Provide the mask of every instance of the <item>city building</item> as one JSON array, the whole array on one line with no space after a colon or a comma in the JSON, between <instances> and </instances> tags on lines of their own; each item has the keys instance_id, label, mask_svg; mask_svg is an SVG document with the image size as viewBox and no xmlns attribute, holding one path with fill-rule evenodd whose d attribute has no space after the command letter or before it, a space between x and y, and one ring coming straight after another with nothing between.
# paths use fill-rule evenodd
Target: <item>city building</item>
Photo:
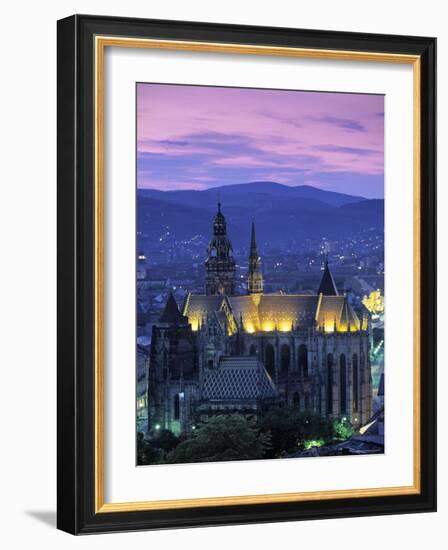
<instances>
[{"instance_id":1,"label":"city building","mask_svg":"<svg viewBox=\"0 0 448 550\"><path fill-rule=\"evenodd\" d=\"M144 424L147 423L147 412L148 404L147 400L148 394L148 375L149 357L148 350L143 346L137 343L136 366L137 366L136 373L136 411L137 429L140 431L144 430Z\"/></svg>"},{"instance_id":2,"label":"city building","mask_svg":"<svg viewBox=\"0 0 448 550\"><path fill-rule=\"evenodd\" d=\"M205 294L188 293L181 310L171 293L160 318L152 327L148 388L148 432L169 429L177 434L190 432L198 422L217 412L237 411L256 416L271 406L291 406L301 411L332 418L346 418L356 427L363 426L372 415L372 392L370 358L370 327L367 315L359 316L336 287L327 261L318 291L314 294L265 293L262 269L256 241L255 225L252 221L246 295L235 295L235 262L232 245L227 235L225 218L219 205L213 224L213 235L209 244L205 261Z\"/></svg>"}]
</instances>

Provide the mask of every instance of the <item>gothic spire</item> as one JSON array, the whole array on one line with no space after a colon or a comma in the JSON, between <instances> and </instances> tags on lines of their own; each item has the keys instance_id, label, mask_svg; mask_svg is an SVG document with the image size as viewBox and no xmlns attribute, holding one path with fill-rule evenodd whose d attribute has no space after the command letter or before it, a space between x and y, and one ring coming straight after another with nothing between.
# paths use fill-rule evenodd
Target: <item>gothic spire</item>
<instances>
[{"instance_id":1,"label":"gothic spire","mask_svg":"<svg viewBox=\"0 0 448 550\"><path fill-rule=\"evenodd\" d=\"M159 320L160 323L176 324L185 322L186 319L179 310L177 303L172 292L170 292L163 312Z\"/></svg>"},{"instance_id":2,"label":"gothic spire","mask_svg":"<svg viewBox=\"0 0 448 550\"><path fill-rule=\"evenodd\" d=\"M326 259L325 264L324 272L321 281L318 292L318 294L322 294L326 296L338 296L339 294L336 287L333 277L329 268L328 259Z\"/></svg>"},{"instance_id":3,"label":"gothic spire","mask_svg":"<svg viewBox=\"0 0 448 550\"><path fill-rule=\"evenodd\" d=\"M250 253L250 257L256 258L258 262L258 256L256 240L255 231L255 224L252 220L251 238Z\"/></svg>"},{"instance_id":4,"label":"gothic spire","mask_svg":"<svg viewBox=\"0 0 448 550\"><path fill-rule=\"evenodd\" d=\"M252 220L251 235L251 239L249 259L249 267L247 284L248 294L258 294L262 293L263 289L263 278L261 270L261 261L258 252L256 240L255 229L255 224Z\"/></svg>"}]
</instances>

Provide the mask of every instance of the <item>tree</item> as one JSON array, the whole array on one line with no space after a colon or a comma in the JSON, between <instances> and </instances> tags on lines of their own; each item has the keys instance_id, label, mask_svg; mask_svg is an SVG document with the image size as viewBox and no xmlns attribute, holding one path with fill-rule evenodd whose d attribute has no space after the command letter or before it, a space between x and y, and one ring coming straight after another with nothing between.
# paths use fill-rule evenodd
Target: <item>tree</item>
<instances>
[{"instance_id":1,"label":"tree","mask_svg":"<svg viewBox=\"0 0 448 550\"><path fill-rule=\"evenodd\" d=\"M142 432L138 432L137 437L137 464L142 465L155 464L163 462L164 452L159 448L155 448L152 444L150 440L146 439Z\"/></svg>"},{"instance_id":2,"label":"tree","mask_svg":"<svg viewBox=\"0 0 448 550\"><path fill-rule=\"evenodd\" d=\"M345 418L339 419L341 420L335 419L333 422L333 436L335 440L340 441L345 441L349 439L353 434L354 430L350 422Z\"/></svg>"},{"instance_id":3,"label":"tree","mask_svg":"<svg viewBox=\"0 0 448 550\"><path fill-rule=\"evenodd\" d=\"M152 441L152 445L153 447L161 449L167 453L173 450L177 446L179 442L179 438L174 435L173 432L167 429L163 429L158 432L156 432L157 434Z\"/></svg>"},{"instance_id":4,"label":"tree","mask_svg":"<svg viewBox=\"0 0 448 550\"><path fill-rule=\"evenodd\" d=\"M305 441L312 440L323 440L326 442L332 439L332 423L318 415L302 413L291 407L276 407L268 410L259 423L259 427L264 432L270 432L272 440L272 445L267 454L269 458L275 458L298 450L305 447Z\"/></svg>"},{"instance_id":5,"label":"tree","mask_svg":"<svg viewBox=\"0 0 448 550\"><path fill-rule=\"evenodd\" d=\"M249 418L237 413L228 415L220 415L212 416L208 421L198 425L189 438L179 444L173 451L169 453L167 459L171 463L204 462L256 459L263 458L270 444L270 434L260 433L257 427L255 419Z\"/></svg>"}]
</instances>

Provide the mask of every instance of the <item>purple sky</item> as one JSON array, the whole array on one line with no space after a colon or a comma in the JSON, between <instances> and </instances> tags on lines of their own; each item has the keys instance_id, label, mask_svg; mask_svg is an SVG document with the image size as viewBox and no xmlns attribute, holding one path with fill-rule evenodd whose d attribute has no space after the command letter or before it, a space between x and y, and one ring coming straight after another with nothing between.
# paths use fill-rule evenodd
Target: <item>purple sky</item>
<instances>
[{"instance_id":1,"label":"purple sky","mask_svg":"<svg viewBox=\"0 0 448 550\"><path fill-rule=\"evenodd\" d=\"M324 189L376 198L383 197L384 159L384 96L375 95L306 92L195 86L149 84L137 84L137 166L138 187L166 190L183 189L204 189L225 185L267 180L290 185L310 185Z\"/></svg>"}]
</instances>

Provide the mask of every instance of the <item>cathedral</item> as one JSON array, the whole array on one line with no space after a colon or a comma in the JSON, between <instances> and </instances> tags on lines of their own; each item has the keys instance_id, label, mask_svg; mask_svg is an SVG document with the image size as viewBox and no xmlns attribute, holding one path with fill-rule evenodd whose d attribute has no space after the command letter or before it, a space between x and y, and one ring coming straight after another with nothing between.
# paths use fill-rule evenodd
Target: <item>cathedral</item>
<instances>
[{"instance_id":1,"label":"cathedral","mask_svg":"<svg viewBox=\"0 0 448 550\"><path fill-rule=\"evenodd\" d=\"M226 221L219 204L213 223L213 234L208 247L205 262L205 295L188 293L181 311L171 293L159 321L152 329L148 386L148 431L169 429L178 435L188 433L212 414L238 411L242 414L257 416L270 407L289 406L303 412L333 418L347 418L356 428L364 424L372 415L372 395L369 353L371 337L368 316L359 317L345 297L338 292L327 261L317 294L263 293L263 277L256 239L255 226L252 222L246 295L235 295L235 261L231 242L227 235Z\"/></svg>"}]
</instances>

